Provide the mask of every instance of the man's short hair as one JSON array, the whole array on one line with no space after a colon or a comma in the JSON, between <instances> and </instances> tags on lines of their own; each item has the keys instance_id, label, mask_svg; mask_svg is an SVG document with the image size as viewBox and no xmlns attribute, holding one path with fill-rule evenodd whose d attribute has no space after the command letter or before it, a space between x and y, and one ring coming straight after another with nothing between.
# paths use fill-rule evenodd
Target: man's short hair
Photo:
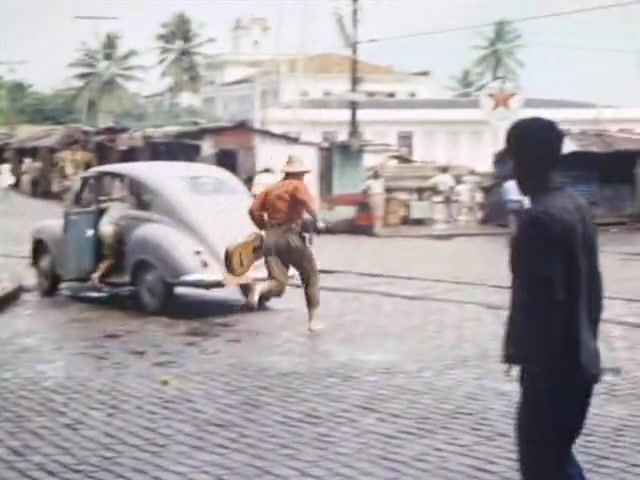
<instances>
[{"instance_id":1,"label":"man's short hair","mask_svg":"<svg viewBox=\"0 0 640 480\"><path fill-rule=\"evenodd\" d=\"M518 120L509 128L506 139L508 154L517 161L535 161L536 166L545 169L550 169L555 167L560 159L562 152L562 146L564 135L562 131L554 121L539 117L531 117Z\"/></svg>"}]
</instances>

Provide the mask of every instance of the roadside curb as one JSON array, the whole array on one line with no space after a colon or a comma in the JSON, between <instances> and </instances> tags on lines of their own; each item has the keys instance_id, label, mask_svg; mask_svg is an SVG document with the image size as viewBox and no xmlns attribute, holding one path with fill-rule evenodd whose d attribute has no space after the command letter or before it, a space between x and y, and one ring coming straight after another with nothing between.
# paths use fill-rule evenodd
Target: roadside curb
<instances>
[{"instance_id":1,"label":"roadside curb","mask_svg":"<svg viewBox=\"0 0 640 480\"><path fill-rule=\"evenodd\" d=\"M20 297L23 291L22 285L17 282L10 280L6 281L6 286L0 286L0 313L17 301ZM0 279L0 284L2 281Z\"/></svg>"}]
</instances>

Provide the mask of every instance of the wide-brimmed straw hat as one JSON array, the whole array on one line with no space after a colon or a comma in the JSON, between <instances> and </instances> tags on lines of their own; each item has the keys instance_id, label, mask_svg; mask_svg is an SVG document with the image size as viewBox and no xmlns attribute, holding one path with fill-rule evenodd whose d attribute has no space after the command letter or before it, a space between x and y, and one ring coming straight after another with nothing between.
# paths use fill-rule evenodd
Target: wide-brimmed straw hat
<instances>
[{"instance_id":1,"label":"wide-brimmed straw hat","mask_svg":"<svg viewBox=\"0 0 640 480\"><path fill-rule=\"evenodd\" d=\"M308 173L310 170L305 164L304 160L300 157L296 155L289 155L282 170L283 173Z\"/></svg>"}]
</instances>

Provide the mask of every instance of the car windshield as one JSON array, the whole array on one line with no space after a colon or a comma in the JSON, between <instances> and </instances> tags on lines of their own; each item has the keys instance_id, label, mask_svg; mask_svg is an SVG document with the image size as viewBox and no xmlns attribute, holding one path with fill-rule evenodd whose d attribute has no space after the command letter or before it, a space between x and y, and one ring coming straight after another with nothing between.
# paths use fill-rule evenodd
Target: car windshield
<instances>
[{"instance_id":1,"label":"car windshield","mask_svg":"<svg viewBox=\"0 0 640 480\"><path fill-rule=\"evenodd\" d=\"M204 195L240 195L248 193L241 184L236 184L214 176L191 176L186 178L187 188L193 193Z\"/></svg>"}]
</instances>

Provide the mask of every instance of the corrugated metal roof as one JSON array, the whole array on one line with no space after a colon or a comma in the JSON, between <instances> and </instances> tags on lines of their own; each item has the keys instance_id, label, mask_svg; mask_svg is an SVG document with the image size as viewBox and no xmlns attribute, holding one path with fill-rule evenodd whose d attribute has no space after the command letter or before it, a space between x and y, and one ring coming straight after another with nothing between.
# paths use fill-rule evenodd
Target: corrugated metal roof
<instances>
[{"instance_id":1,"label":"corrugated metal roof","mask_svg":"<svg viewBox=\"0 0 640 480\"><path fill-rule=\"evenodd\" d=\"M20 137L11 142L11 147L18 148L63 148L69 143L75 140L79 140L84 138L87 132L86 128L75 126L65 126L61 127L53 127L44 129L26 136Z\"/></svg>"},{"instance_id":2,"label":"corrugated metal roof","mask_svg":"<svg viewBox=\"0 0 640 480\"><path fill-rule=\"evenodd\" d=\"M630 150L640 152L640 132L628 130L605 131L595 130L584 130L580 131L571 131L566 133L566 139L578 150L597 152L607 152L617 150Z\"/></svg>"}]
</instances>

